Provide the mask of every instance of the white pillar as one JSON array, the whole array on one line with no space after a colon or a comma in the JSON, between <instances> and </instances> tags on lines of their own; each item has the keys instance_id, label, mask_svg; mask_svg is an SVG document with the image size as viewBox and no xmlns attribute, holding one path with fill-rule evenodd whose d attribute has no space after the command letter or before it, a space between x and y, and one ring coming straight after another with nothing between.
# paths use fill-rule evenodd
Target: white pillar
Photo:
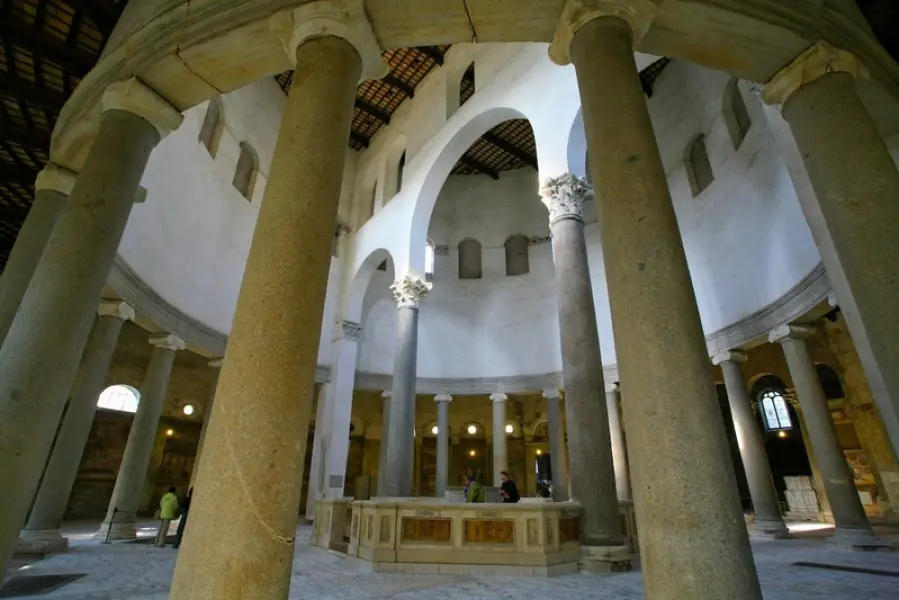
<instances>
[{"instance_id":1,"label":"white pillar","mask_svg":"<svg viewBox=\"0 0 899 600\"><path fill-rule=\"evenodd\" d=\"M620 389L618 384L608 384L606 388L606 400L612 446L612 452L617 494L620 500L632 500L627 450L619 405L620 399Z\"/></svg>"},{"instance_id":2,"label":"white pillar","mask_svg":"<svg viewBox=\"0 0 899 600\"><path fill-rule=\"evenodd\" d=\"M381 393L382 403L381 426L381 435L379 451L379 465L377 487L377 496L384 496L386 487L387 443L389 428L390 404L392 395L392 391L385 391Z\"/></svg>"},{"instance_id":3,"label":"white pillar","mask_svg":"<svg viewBox=\"0 0 899 600\"><path fill-rule=\"evenodd\" d=\"M508 399L507 395L503 393L496 393L489 396L492 403L493 411L493 485L497 487L501 486L502 481L500 476L501 472L508 470L507 435L505 430L506 422L506 403Z\"/></svg>"},{"instance_id":4,"label":"white pillar","mask_svg":"<svg viewBox=\"0 0 899 600\"><path fill-rule=\"evenodd\" d=\"M329 441L326 459L326 471L324 497L330 499L338 499L343 497L350 440L350 428L358 349L362 328L358 323L347 321L340 321L337 326L331 352L332 361L331 381L327 388L327 400L329 419L327 437Z\"/></svg>"},{"instance_id":5,"label":"white pillar","mask_svg":"<svg viewBox=\"0 0 899 600\"><path fill-rule=\"evenodd\" d=\"M565 443L560 404L560 393L558 389L549 389L542 392L547 401L548 429L551 450L550 454L553 490L553 500L558 501L565 501L569 499L568 488L568 483L565 454Z\"/></svg>"},{"instance_id":6,"label":"white pillar","mask_svg":"<svg viewBox=\"0 0 899 600\"><path fill-rule=\"evenodd\" d=\"M439 394L434 397L437 408L437 425L438 429L436 443L437 443L436 462L436 496L439 498L444 498L449 479L449 445L448 406L452 400L452 396L447 394Z\"/></svg>"}]
</instances>

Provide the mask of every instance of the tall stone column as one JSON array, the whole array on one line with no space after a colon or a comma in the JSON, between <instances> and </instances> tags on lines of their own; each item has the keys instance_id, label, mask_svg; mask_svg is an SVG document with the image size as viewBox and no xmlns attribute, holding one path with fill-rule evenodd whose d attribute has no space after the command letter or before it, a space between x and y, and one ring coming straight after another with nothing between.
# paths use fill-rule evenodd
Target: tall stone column
<instances>
[{"instance_id":1,"label":"tall stone column","mask_svg":"<svg viewBox=\"0 0 899 600\"><path fill-rule=\"evenodd\" d=\"M43 468L94 319L94 314L132 207L133 200L151 152L166 132L177 127L183 118L177 110L136 79L111 83L102 97L102 110L98 131L68 201L63 208L0 351L0 489L4 489L4 510L0 512L0 573L14 546Z\"/></svg>"},{"instance_id":2,"label":"tall stone column","mask_svg":"<svg viewBox=\"0 0 899 600\"><path fill-rule=\"evenodd\" d=\"M324 498L339 499L344 495L345 481L350 442L350 431L358 349L362 328L359 323L344 320L337 323L331 350L331 380L327 388L326 401L328 408L327 432L328 448L326 463L327 467L325 481Z\"/></svg>"},{"instance_id":3,"label":"tall stone column","mask_svg":"<svg viewBox=\"0 0 899 600\"><path fill-rule=\"evenodd\" d=\"M106 382L107 375L121 329L126 320L133 320L134 312L132 307L122 301L102 301L98 311L99 316L91 332L81 364L81 368L73 387L70 402L58 434L51 457L46 467L39 491L35 499L26 525L21 533L17 551L33 554L47 554L67 551L69 541L61 535L60 528L78 471L96 411L97 402Z\"/></svg>"},{"instance_id":4,"label":"tall stone column","mask_svg":"<svg viewBox=\"0 0 899 600\"><path fill-rule=\"evenodd\" d=\"M592 191L590 186L573 175L568 174L546 182L541 192L543 202L549 210L557 288L568 443L571 497L583 506L582 541L585 546L621 546L622 538L606 406L603 396L604 385L593 294L584 233L583 206Z\"/></svg>"},{"instance_id":5,"label":"tall stone column","mask_svg":"<svg viewBox=\"0 0 899 600\"><path fill-rule=\"evenodd\" d=\"M576 1L567 3L549 56L561 63L574 63L582 104L591 176L596 185L597 209L621 385L627 390L623 417L628 427L629 458L647 599L758 600L761 596L730 457L720 451L727 445L699 315L675 213L634 58L634 40L649 28L656 2L596 0L588 6ZM607 415L594 412L588 418L607 424ZM569 378L565 373L566 407L569 401ZM599 362L591 362L589 368L599 371Z\"/></svg>"},{"instance_id":6,"label":"tall stone column","mask_svg":"<svg viewBox=\"0 0 899 600\"><path fill-rule=\"evenodd\" d=\"M239 600L243 598L285 598L289 592L295 540L311 400L307 392L313 387L336 216L342 182L355 90L361 77L378 78L381 53L362 10L342 12L336 3L314 2L274 16L271 22L297 69L288 95L266 189L246 267L205 446L206 457L196 483L190 521L175 570L170 596L171 600ZM222 528L223 514L228 516L228 527Z\"/></svg>"},{"instance_id":7,"label":"tall stone column","mask_svg":"<svg viewBox=\"0 0 899 600\"><path fill-rule=\"evenodd\" d=\"M313 384L313 391L315 401L316 413L314 427L313 445L308 482L305 517L307 522L312 522L315 517L316 501L321 498L321 494L324 484L322 480L325 469L325 460L327 452L327 427L326 384Z\"/></svg>"},{"instance_id":8,"label":"tall stone column","mask_svg":"<svg viewBox=\"0 0 899 600\"><path fill-rule=\"evenodd\" d=\"M806 433L813 447L836 527L833 538L834 543L842 546L862 548L887 546L884 542L875 536L863 508L852 474L841 447L826 398L805 341L812 332L812 328L792 325L782 325L769 334L769 342L781 344L796 391L806 426Z\"/></svg>"},{"instance_id":9,"label":"tall stone column","mask_svg":"<svg viewBox=\"0 0 899 600\"><path fill-rule=\"evenodd\" d=\"M606 388L606 403L609 420L616 487L619 500L631 501L632 497L630 479L627 450L620 412L620 389L618 384L609 384Z\"/></svg>"},{"instance_id":10,"label":"tall stone column","mask_svg":"<svg viewBox=\"0 0 899 600\"><path fill-rule=\"evenodd\" d=\"M389 431L390 405L392 393L389 391L385 391L381 394L382 402L381 427L381 437L379 451L379 466L377 488L377 496L386 496L386 482L387 454Z\"/></svg>"},{"instance_id":11,"label":"tall stone column","mask_svg":"<svg viewBox=\"0 0 899 600\"><path fill-rule=\"evenodd\" d=\"M41 171L35 181L35 199L21 228L11 252L0 276L0 347L7 334L64 205L75 183L75 175L66 170L51 164Z\"/></svg>"},{"instance_id":12,"label":"tall stone column","mask_svg":"<svg viewBox=\"0 0 899 600\"><path fill-rule=\"evenodd\" d=\"M768 104L779 105L792 134L790 155L804 166L813 194L799 194L801 204L857 350L894 449L899 453L899 352L899 322L894 315L899 292L899 214L899 173L873 119L856 92L856 78L866 75L865 67L850 53L819 41L774 77L764 89L763 98Z\"/></svg>"},{"instance_id":13,"label":"tall stone column","mask_svg":"<svg viewBox=\"0 0 899 600\"><path fill-rule=\"evenodd\" d=\"M741 457L746 475L755 515L755 525L758 532L778 538L789 537L789 532L783 521L763 438L757 421L753 413L748 390L739 363L747 360L746 356L737 352L727 351L715 355L712 360L713 364L719 366L722 370Z\"/></svg>"},{"instance_id":14,"label":"tall stone column","mask_svg":"<svg viewBox=\"0 0 899 600\"><path fill-rule=\"evenodd\" d=\"M502 483L500 475L501 471L508 471L507 435L505 431L506 419L506 403L509 397L503 393L496 393L489 396L492 404L493 458L493 485L499 487Z\"/></svg>"},{"instance_id":15,"label":"tall stone column","mask_svg":"<svg viewBox=\"0 0 899 600\"><path fill-rule=\"evenodd\" d=\"M222 357L209 360L208 365L214 372L212 385L210 390L209 399L204 408L204 415L200 433L193 467L188 487L192 488L196 479L199 469L201 457L206 435L213 410L217 385L223 361Z\"/></svg>"},{"instance_id":16,"label":"tall stone column","mask_svg":"<svg viewBox=\"0 0 899 600\"><path fill-rule=\"evenodd\" d=\"M418 316L420 302L433 285L408 275L404 278L396 281L391 287L398 307L396 349L389 422L385 487L385 495L392 497L406 497L412 495L413 485L410 460L413 455L417 350Z\"/></svg>"},{"instance_id":17,"label":"tall stone column","mask_svg":"<svg viewBox=\"0 0 899 600\"><path fill-rule=\"evenodd\" d=\"M136 538L135 521L159 425L176 351L184 349L185 343L176 336L170 334L151 338L149 343L154 346L148 368L141 386L138 409L133 420L105 520L94 535L95 539L105 539L108 533L109 540Z\"/></svg>"},{"instance_id":18,"label":"tall stone column","mask_svg":"<svg viewBox=\"0 0 899 600\"><path fill-rule=\"evenodd\" d=\"M448 394L438 394L434 398L437 408L437 430L436 442L437 446L436 451L436 496L444 499L449 480L449 436L448 409L449 405L452 400L452 396Z\"/></svg>"},{"instance_id":19,"label":"tall stone column","mask_svg":"<svg viewBox=\"0 0 899 600\"><path fill-rule=\"evenodd\" d=\"M565 443L561 411L559 404L560 400L560 393L558 389L549 389L542 392L547 401L548 431L551 451L550 456L552 474L553 498L556 502L568 501L568 480L566 471L565 448Z\"/></svg>"}]
</instances>

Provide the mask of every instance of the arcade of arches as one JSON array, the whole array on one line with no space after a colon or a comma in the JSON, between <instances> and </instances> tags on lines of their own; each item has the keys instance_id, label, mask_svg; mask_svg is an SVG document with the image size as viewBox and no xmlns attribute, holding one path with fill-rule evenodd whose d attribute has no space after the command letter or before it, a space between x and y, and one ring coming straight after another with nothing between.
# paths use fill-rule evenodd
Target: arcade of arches
<instances>
[{"instance_id":1,"label":"arcade of arches","mask_svg":"<svg viewBox=\"0 0 899 600\"><path fill-rule=\"evenodd\" d=\"M607 0L421 3L380 0L131 2L106 32L103 53L63 101L39 172L24 164L38 155L3 140L0 209L29 200L0 279L0 570L13 593L43 578L81 573L44 597L89 597L107 590L134 598L210 599L344 597L420 593L449 598L477 578L477 593L492 599L521 583L521 598L553 597L556 576L587 598L645 597L654 600L852 597L860 573L899 573L894 543L899 539L899 204L899 66L864 18L874 7L842 0L784 8L767 1ZM103 4L21 0L5 13L22 52L67 66L66 49L39 31L47 12L73 30ZM169 486L192 500L171 531L180 550L137 550L162 521L151 520ZM20 96L3 102L3 124L41 105L12 70ZM485 489L487 505L465 503L470 479ZM516 482L522 501L504 504L506 478ZM885 598L889 582L858 580ZM830 595L802 595L823 580Z\"/></svg>"}]
</instances>

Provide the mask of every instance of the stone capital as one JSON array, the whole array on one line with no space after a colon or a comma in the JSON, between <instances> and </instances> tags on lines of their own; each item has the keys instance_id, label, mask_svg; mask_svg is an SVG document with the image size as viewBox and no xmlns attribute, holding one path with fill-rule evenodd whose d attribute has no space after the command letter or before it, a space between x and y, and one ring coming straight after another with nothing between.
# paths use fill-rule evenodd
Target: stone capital
<instances>
[{"instance_id":1,"label":"stone capital","mask_svg":"<svg viewBox=\"0 0 899 600\"><path fill-rule=\"evenodd\" d=\"M776 74L765 86L761 95L764 102L771 105L783 105L793 93L805 85L814 81L828 73L843 72L848 73L857 79L868 77L868 71L852 53L832 46L828 43L822 41L813 45L800 55L791 63Z\"/></svg>"},{"instance_id":2,"label":"stone capital","mask_svg":"<svg viewBox=\"0 0 899 600\"><path fill-rule=\"evenodd\" d=\"M576 34L585 24L594 19L605 17L616 17L626 22L631 28L634 44L639 43L647 33L658 11L657 0L566 0L548 53L551 60L560 65L571 64L570 45Z\"/></svg>"},{"instance_id":3,"label":"stone capital","mask_svg":"<svg viewBox=\"0 0 899 600\"><path fill-rule=\"evenodd\" d=\"M48 190L55 191L67 196L70 195L76 180L76 174L68 170L52 164L48 164L37 176L35 182L35 191Z\"/></svg>"},{"instance_id":4,"label":"stone capital","mask_svg":"<svg viewBox=\"0 0 899 600\"><path fill-rule=\"evenodd\" d=\"M102 111L117 110L129 112L144 119L156 128L159 133L161 139L165 137L172 131L178 128L183 121L183 117L179 110L138 79L133 77L127 80L115 82L108 85L102 97Z\"/></svg>"},{"instance_id":5,"label":"stone capital","mask_svg":"<svg viewBox=\"0 0 899 600\"><path fill-rule=\"evenodd\" d=\"M210 368L219 369L222 367L223 362L224 358L223 357L219 357L219 358L210 359L207 364Z\"/></svg>"},{"instance_id":6,"label":"stone capital","mask_svg":"<svg viewBox=\"0 0 899 600\"><path fill-rule=\"evenodd\" d=\"M732 362L737 363L746 362L748 358L745 354L733 351L723 351L714 355L711 360L713 365L718 366L724 362Z\"/></svg>"},{"instance_id":7,"label":"stone capital","mask_svg":"<svg viewBox=\"0 0 899 600\"><path fill-rule=\"evenodd\" d=\"M124 321L133 321L135 317L135 311L131 306L123 301L115 300L101 300L98 310L99 317L108 316L118 318Z\"/></svg>"},{"instance_id":8,"label":"stone capital","mask_svg":"<svg viewBox=\"0 0 899 600\"><path fill-rule=\"evenodd\" d=\"M452 402L453 398L450 394L436 394L434 398L435 403L448 403Z\"/></svg>"},{"instance_id":9,"label":"stone capital","mask_svg":"<svg viewBox=\"0 0 899 600\"><path fill-rule=\"evenodd\" d=\"M504 393L494 393L489 396L489 398L493 403L502 402L506 402L508 399L508 395Z\"/></svg>"},{"instance_id":10,"label":"stone capital","mask_svg":"<svg viewBox=\"0 0 899 600\"><path fill-rule=\"evenodd\" d=\"M398 308L418 308L421 301L432 289L434 285L421 279L408 275L402 279L395 281L390 287L396 301Z\"/></svg>"},{"instance_id":11,"label":"stone capital","mask_svg":"<svg viewBox=\"0 0 899 600\"><path fill-rule=\"evenodd\" d=\"M839 302L837 297L835 293L831 291L827 297L828 305L833 308L839 307Z\"/></svg>"},{"instance_id":12,"label":"stone capital","mask_svg":"<svg viewBox=\"0 0 899 600\"><path fill-rule=\"evenodd\" d=\"M381 395L381 398L384 399L388 399L388 400L392 398L392 392L390 391L383 391Z\"/></svg>"},{"instance_id":13,"label":"stone capital","mask_svg":"<svg viewBox=\"0 0 899 600\"><path fill-rule=\"evenodd\" d=\"M165 334L151 337L149 341L150 344L157 348L161 348L176 351L185 349L186 346L184 340L173 334Z\"/></svg>"},{"instance_id":14,"label":"stone capital","mask_svg":"<svg viewBox=\"0 0 899 600\"><path fill-rule=\"evenodd\" d=\"M768 337L769 343L777 343L789 339L806 339L814 333L814 328L807 326L788 324L784 324L777 327L770 332Z\"/></svg>"},{"instance_id":15,"label":"stone capital","mask_svg":"<svg viewBox=\"0 0 899 600\"><path fill-rule=\"evenodd\" d=\"M559 399L561 396L561 390L554 388L550 389L546 389L542 391L542 397L549 399Z\"/></svg>"},{"instance_id":16,"label":"stone capital","mask_svg":"<svg viewBox=\"0 0 899 600\"><path fill-rule=\"evenodd\" d=\"M362 326L358 323L344 320L339 323L339 329L338 334L340 338L350 341L357 342L361 339Z\"/></svg>"},{"instance_id":17,"label":"stone capital","mask_svg":"<svg viewBox=\"0 0 899 600\"><path fill-rule=\"evenodd\" d=\"M298 8L273 15L270 22L271 29L281 42L292 64L296 66L298 48L307 40L325 37L338 37L345 40L355 48L360 57L363 66L360 82L369 79L380 79L389 73L389 67L382 57L380 47L365 13L363 0L316 0L302 5Z\"/></svg>"},{"instance_id":18,"label":"stone capital","mask_svg":"<svg viewBox=\"0 0 899 600\"><path fill-rule=\"evenodd\" d=\"M605 389L606 387L606 393L618 393L620 392L620 388L619 384L615 383L609 383L611 384L606 384Z\"/></svg>"},{"instance_id":19,"label":"stone capital","mask_svg":"<svg viewBox=\"0 0 899 600\"><path fill-rule=\"evenodd\" d=\"M558 220L569 218L583 221L584 209L584 202L593 195L593 187L584 180L570 173L567 173L558 177L546 180L540 190L542 201L549 211L549 218L551 227Z\"/></svg>"}]
</instances>

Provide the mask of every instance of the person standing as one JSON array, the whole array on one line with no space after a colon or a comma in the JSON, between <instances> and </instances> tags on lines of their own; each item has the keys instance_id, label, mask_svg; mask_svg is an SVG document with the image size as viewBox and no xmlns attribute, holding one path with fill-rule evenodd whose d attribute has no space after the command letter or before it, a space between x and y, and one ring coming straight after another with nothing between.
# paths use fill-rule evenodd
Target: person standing
<instances>
[{"instance_id":1,"label":"person standing","mask_svg":"<svg viewBox=\"0 0 899 600\"><path fill-rule=\"evenodd\" d=\"M462 477L465 484L465 501L468 503L482 503L486 502L486 492L480 484L476 481L474 476L467 473Z\"/></svg>"},{"instance_id":2,"label":"person standing","mask_svg":"<svg viewBox=\"0 0 899 600\"><path fill-rule=\"evenodd\" d=\"M179 524L177 529L176 538L173 548L178 549L180 546L186 522L188 518L190 504L192 497L193 489L191 486L181 504L181 514Z\"/></svg>"},{"instance_id":3,"label":"person standing","mask_svg":"<svg viewBox=\"0 0 899 600\"><path fill-rule=\"evenodd\" d=\"M500 476L501 482L501 494L503 503L518 503L520 500L520 494L514 481L509 478L507 471L501 471Z\"/></svg>"},{"instance_id":4,"label":"person standing","mask_svg":"<svg viewBox=\"0 0 899 600\"><path fill-rule=\"evenodd\" d=\"M160 500L160 506L159 515L160 523L154 545L156 547L165 547L166 543L166 539L171 521L175 518L179 503L176 493L176 489L173 485L168 491Z\"/></svg>"}]
</instances>

